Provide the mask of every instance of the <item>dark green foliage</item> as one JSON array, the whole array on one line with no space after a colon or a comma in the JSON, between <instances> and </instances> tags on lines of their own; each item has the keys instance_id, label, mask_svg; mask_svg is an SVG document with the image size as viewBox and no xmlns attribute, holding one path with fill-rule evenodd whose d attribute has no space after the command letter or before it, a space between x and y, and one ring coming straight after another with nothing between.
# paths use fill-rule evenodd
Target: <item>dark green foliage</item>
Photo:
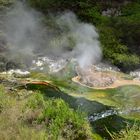
<instances>
[{"instance_id":1,"label":"dark green foliage","mask_svg":"<svg viewBox=\"0 0 140 140\"><path fill-rule=\"evenodd\" d=\"M32 6L33 6L47 14L48 10L54 13L70 10L74 11L82 21L93 23L97 28L98 29L103 50L103 55L105 59L111 61L111 63L116 65L120 68L126 71L127 71L139 66L140 62L139 60L140 48L140 38L139 40L140 32L140 0L130 1L126 4L125 5L126 0L120 1L104 1L84 0L80 0L76 1L72 0L67 1L63 0L51 0L53 1L45 0L28 0ZM105 11L109 8L114 8L122 14L118 16L114 16L116 12L112 12L111 16L103 16L101 11Z\"/></svg>"},{"instance_id":2,"label":"dark green foliage","mask_svg":"<svg viewBox=\"0 0 140 140\"><path fill-rule=\"evenodd\" d=\"M140 59L137 55L133 54L130 54L128 47L126 47L126 45L121 44L118 40L119 37L115 36L115 32L117 35L117 31L113 28L109 27L106 27L102 26L104 27L99 27L100 33L101 31L100 37L103 49L103 53L104 57L105 58L111 62L113 64L117 66L122 70L124 71L128 71L134 69L138 67L140 63ZM118 33L119 35L119 30Z\"/></svg>"},{"instance_id":3,"label":"dark green foliage","mask_svg":"<svg viewBox=\"0 0 140 140\"><path fill-rule=\"evenodd\" d=\"M75 5L76 6L78 2L76 2L73 0L66 1L64 0L58 0L60 1L56 0L50 0L52 1L48 0L40 0L42 1L38 0L28 0L31 5L34 6L44 12L52 11L50 12L54 11L58 12L56 11L62 11L68 9L70 9L71 6L71 8L74 7L75 9Z\"/></svg>"},{"instance_id":4,"label":"dark green foliage","mask_svg":"<svg viewBox=\"0 0 140 140\"><path fill-rule=\"evenodd\" d=\"M140 17L140 3L139 3L133 2L135 3L131 3L123 7L122 8L122 16L119 17L115 19L116 24L114 24L114 28L117 28L121 34L120 33L120 38L123 43L126 44L131 52L132 53L134 52L138 54L139 56L140 52L140 47L139 49L140 43L139 37L140 35L140 19L139 21Z\"/></svg>"},{"instance_id":5,"label":"dark green foliage","mask_svg":"<svg viewBox=\"0 0 140 140\"><path fill-rule=\"evenodd\" d=\"M6 7L10 5L15 1L13 0L0 0L0 9Z\"/></svg>"},{"instance_id":6,"label":"dark green foliage","mask_svg":"<svg viewBox=\"0 0 140 140\"><path fill-rule=\"evenodd\" d=\"M114 52L113 57L113 61L114 59L113 64L114 64L118 66L120 68L122 69L120 70L126 71L130 71L135 69L138 68L139 64L140 64L140 60L139 57L138 57L135 55L129 55L116 53L116 55Z\"/></svg>"}]
</instances>

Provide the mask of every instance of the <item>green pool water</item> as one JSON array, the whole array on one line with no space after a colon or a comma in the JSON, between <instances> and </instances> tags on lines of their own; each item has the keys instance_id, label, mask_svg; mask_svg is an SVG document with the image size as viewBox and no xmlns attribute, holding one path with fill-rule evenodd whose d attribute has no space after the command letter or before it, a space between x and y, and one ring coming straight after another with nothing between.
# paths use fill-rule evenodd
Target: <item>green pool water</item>
<instances>
[{"instance_id":1,"label":"green pool water","mask_svg":"<svg viewBox=\"0 0 140 140\"><path fill-rule=\"evenodd\" d=\"M102 112L103 111L110 109L110 108L118 111L118 114L115 114L102 119L100 119L94 122L90 122L94 130L95 131L103 137L105 137L109 138L109 135L106 130L108 130L112 132L116 132L126 127L127 123L133 123L137 120L139 123L140 119L140 90L140 86L128 85L130 86L122 86L117 88L111 89L99 90L87 88L72 82L70 78L68 79L63 78L57 79L59 78L50 77L47 79L47 75L43 80L47 80L51 80L53 84L57 86L60 90L60 92L58 92L52 89L45 89L44 92L47 97L54 98L61 98L67 102L70 106L71 107L75 109L81 109L81 111L85 112L89 115Z\"/></svg>"}]
</instances>

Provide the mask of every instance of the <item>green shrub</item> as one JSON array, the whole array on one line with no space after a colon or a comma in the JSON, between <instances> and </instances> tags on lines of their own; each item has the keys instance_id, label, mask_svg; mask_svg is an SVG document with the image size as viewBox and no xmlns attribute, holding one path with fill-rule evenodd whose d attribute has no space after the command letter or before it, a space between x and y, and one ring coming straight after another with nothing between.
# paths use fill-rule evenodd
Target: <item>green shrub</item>
<instances>
[{"instance_id":1,"label":"green shrub","mask_svg":"<svg viewBox=\"0 0 140 140\"><path fill-rule=\"evenodd\" d=\"M122 41L124 45L125 43L129 49L132 52L130 53L135 53L139 55L140 54L139 45L140 47L140 42L139 38L140 34L140 11L139 13L140 9L140 3L138 2L132 2L130 3L129 3L121 8L122 15L118 17L114 18L114 24L112 24L114 29L115 28L119 30L117 31L120 32L119 39L120 37L121 43Z\"/></svg>"},{"instance_id":2,"label":"green shrub","mask_svg":"<svg viewBox=\"0 0 140 140\"><path fill-rule=\"evenodd\" d=\"M45 106L45 102L43 96L38 92L36 92L35 95L30 97L25 107L29 108L35 110L33 109L39 108L43 108Z\"/></svg>"},{"instance_id":3,"label":"green shrub","mask_svg":"<svg viewBox=\"0 0 140 140\"><path fill-rule=\"evenodd\" d=\"M38 140L50 139L55 140L64 139L73 140L77 139L88 140L93 139L93 137L98 140L99 136L97 135L93 135L90 127L88 122L85 118L87 116L79 111L76 111L70 108L69 107L62 99L47 99L39 92L33 92L33 94L29 97L22 100L16 100L12 94L11 95L11 96L6 93L4 87L0 85L0 138L5 139L19 139L24 140L24 139L28 140L31 139L35 140L40 139Z\"/></svg>"},{"instance_id":4,"label":"green shrub","mask_svg":"<svg viewBox=\"0 0 140 140\"><path fill-rule=\"evenodd\" d=\"M28 122L32 123L36 122L38 125L45 124L48 135L49 133L49 138L52 139L57 139L62 138L70 140L79 139L84 139L82 140L91 139L92 136L91 129L87 121L84 119L86 116L82 114L82 113L78 111L74 111L74 110L69 108L69 107L63 100L59 99L48 99L44 100L43 97L44 96L40 94L36 94L32 96L31 96L27 103L25 107L24 112L26 112L26 118L24 119L28 119ZM40 110L39 113L36 113L35 110ZM31 114L32 112L32 115L30 119L29 116Z\"/></svg>"},{"instance_id":5,"label":"green shrub","mask_svg":"<svg viewBox=\"0 0 140 140\"><path fill-rule=\"evenodd\" d=\"M130 55L120 54L114 53L113 55L114 59L113 60L113 64L117 65L119 67L123 70L125 71L129 71L134 69L138 67L140 63L140 61L139 57L135 55L132 55L128 54Z\"/></svg>"}]
</instances>

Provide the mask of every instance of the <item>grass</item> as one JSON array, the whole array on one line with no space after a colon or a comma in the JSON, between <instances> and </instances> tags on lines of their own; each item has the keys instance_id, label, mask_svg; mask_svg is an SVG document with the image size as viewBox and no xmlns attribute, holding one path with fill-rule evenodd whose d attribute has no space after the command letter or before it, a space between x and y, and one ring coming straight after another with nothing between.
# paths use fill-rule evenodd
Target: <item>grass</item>
<instances>
[{"instance_id":1,"label":"grass","mask_svg":"<svg viewBox=\"0 0 140 140\"><path fill-rule=\"evenodd\" d=\"M86 119L86 115L82 113L79 111L75 111L68 106L62 99L50 99L44 98L44 96L39 92L35 91L29 96L22 97L22 99L18 100L20 98L16 98L16 93L12 93L15 95L10 95L9 90L7 94L4 87L0 85L0 139L5 140L12 140L10 139L19 140L53 140L62 140L66 139L70 140L83 139L81 140L99 139L98 135L93 135L91 128L89 124ZM30 91L25 91L28 92Z\"/></svg>"},{"instance_id":2,"label":"grass","mask_svg":"<svg viewBox=\"0 0 140 140\"><path fill-rule=\"evenodd\" d=\"M61 90L62 91L69 94L73 96L83 97L89 100L93 100L109 106L113 106L118 108L124 108L128 106L132 108L133 107L137 107L139 105L139 97L138 95L140 88L139 86L131 85L127 86L123 86L113 89L99 90L91 89L86 87L82 87L82 86L75 83L69 80L66 81L66 80L62 78L63 79L52 78L48 80L51 80L53 84L58 86ZM121 73L117 73L118 76L121 77L123 76L124 77L128 79L129 78L127 74L126 75ZM46 78L48 77L44 75L46 74L41 74L45 76L42 77L46 77ZM39 75L38 78L40 79Z\"/></svg>"},{"instance_id":3,"label":"grass","mask_svg":"<svg viewBox=\"0 0 140 140\"><path fill-rule=\"evenodd\" d=\"M120 135L116 134L113 135L111 134L112 139L115 140L138 140L140 137L140 127L136 124L135 123L132 127L128 126L127 127L127 128L123 130L118 134Z\"/></svg>"},{"instance_id":4,"label":"grass","mask_svg":"<svg viewBox=\"0 0 140 140\"><path fill-rule=\"evenodd\" d=\"M37 139L42 140L46 139L57 140L62 140L66 139L71 140L80 139L84 140L93 139L98 140L102 139L92 131L88 121L85 119L87 115L80 112L81 111L76 111L70 108L68 104L61 99L49 98L42 96L44 95L37 91L28 91L24 89L18 91L14 93L8 91L8 94L4 87L0 85L0 125L0 138L8 140L11 139L28 139ZM110 100L114 99L113 102L117 102L115 99L115 95L119 95L121 95L119 99L124 98L127 96L131 96L132 93L136 93L140 90L138 86L126 86L115 89L103 90L87 90L82 94L86 96L90 99L89 92L95 100L105 101L108 105ZM72 86L75 92L76 86L70 85L66 81L63 88L65 89ZM63 87L63 83L57 81L59 86ZM117 137L121 137L121 131L120 134L112 135ZM115 125L121 126L121 124L117 123ZM70 87L69 93L72 89ZM100 126L105 123L101 123ZM117 100L118 97L116 96Z\"/></svg>"},{"instance_id":5,"label":"grass","mask_svg":"<svg viewBox=\"0 0 140 140\"><path fill-rule=\"evenodd\" d=\"M31 78L41 80L47 81L51 81L52 84L53 82L53 84L58 86L61 90L62 91L66 93L72 93L70 92L77 93L84 93L89 91L93 91L93 89L90 89L82 86L73 82L72 83L71 77L72 79L72 76L69 78L62 77L52 76L49 75L44 73L32 72L31 74Z\"/></svg>"},{"instance_id":6,"label":"grass","mask_svg":"<svg viewBox=\"0 0 140 140\"><path fill-rule=\"evenodd\" d=\"M140 104L139 101L139 92L140 88L139 86L131 85L123 86L113 89L99 90L91 89L84 87L83 87L68 80L69 81L65 81L65 79L60 79L60 80L56 78L50 80L54 83L53 84L58 86L63 92L75 97L83 97L91 101L96 101L100 103L105 105L114 107L118 109L118 107L120 111L123 110L130 111L134 108L138 108ZM140 116L138 112L129 112L129 114L124 115L123 113L122 117L130 117L134 119L139 119ZM129 79L128 75L127 74L117 73L117 76Z\"/></svg>"},{"instance_id":7,"label":"grass","mask_svg":"<svg viewBox=\"0 0 140 140\"><path fill-rule=\"evenodd\" d=\"M35 94L29 99L26 105L26 109L27 107L26 113L28 109L27 117L28 116L32 116L31 117L31 118L28 118L28 121L33 123L33 122L37 124L38 125L45 125L46 129L47 128L49 135L50 138L53 139L67 139L71 140L76 139L89 139L91 136L92 135L91 130L87 122L83 119L86 117L79 112L76 112L69 108L69 107L63 100L59 99L47 99L47 101L46 102L41 94ZM36 114L37 114L36 118L32 118ZM33 113L34 115L29 115L28 114L28 113L31 114ZM38 113L35 112L35 110L38 110Z\"/></svg>"},{"instance_id":8,"label":"grass","mask_svg":"<svg viewBox=\"0 0 140 140\"><path fill-rule=\"evenodd\" d=\"M0 86L0 139L3 140L13 140L11 139L18 140L38 140L38 139L42 140L45 138L46 134L45 130L36 131L38 130L34 128L32 127L28 127L24 122L23 124L22 113L22 108L24 107L25 101L17 101L15 97L11 96L5 91L3 86L1 84Z\"/></svg>"}]
</instances>

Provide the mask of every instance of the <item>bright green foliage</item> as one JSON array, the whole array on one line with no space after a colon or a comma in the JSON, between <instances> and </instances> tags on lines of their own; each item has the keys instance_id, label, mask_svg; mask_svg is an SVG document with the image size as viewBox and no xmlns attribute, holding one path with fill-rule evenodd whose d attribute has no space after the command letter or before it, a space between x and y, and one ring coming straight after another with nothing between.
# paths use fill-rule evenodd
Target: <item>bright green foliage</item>
<instances>
[{"instance_id":1,"label":"bright green foliage","mask_svg":"<svg viewBox=\"0 0 140 140\"><path fill-rule=\"evenodd\" d=\"M15 98L17 93L9 93L11 94L6 93L4 87L0 85L0 139L8 140L10 139L19 140L17 139L24 140L65 140L63 139L72 140L78 139L87 140L96 139L101 138L97 135L93 134L88 122L85 118L86 118L86 115L78 111L76 111L70 108L69 107L63 100L59 99L47 99L39 92L34 92L27 98L22 99L24 100L18 100ZM14 96L11 95L15 94ZM24 91L27 92L29 91Z\"/></svg>"},{"instance_id":2,"label":"bright green foliage","mask_svg":"<svg viewBox=\"0 0 140 140\"><path fill-rule=\"evenodd\" d=\"M85 140L87 139L91 139L92 133L91 135L91 130L88 124L84 119L87 116L82 115L80 112L76 112L69 108L69 107L63 100L59 99L47 99L46 101L44 100L42 95L40 94L35 94L29 99L26 105L26 109L24 110L30 109L33 111L37 110L41 110L39 114L33 119L38 125L45 124L47 131L48 134L49 132L49 138L54 139L69 139L67 140L81 139Z\"/></svg>"}]
</instances>

